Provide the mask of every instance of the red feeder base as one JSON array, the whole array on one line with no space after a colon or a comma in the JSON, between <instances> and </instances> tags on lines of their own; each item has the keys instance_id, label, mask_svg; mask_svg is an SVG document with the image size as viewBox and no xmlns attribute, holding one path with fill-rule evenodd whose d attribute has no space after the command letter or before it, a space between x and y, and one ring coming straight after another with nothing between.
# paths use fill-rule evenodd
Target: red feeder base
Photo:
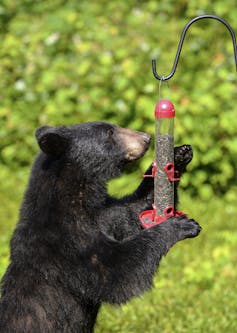
<instances>
[{"instance_id":1,"label":"red feeder base","mask_svg":"<svg viewBox=\"0 0 237 333\"><path fill-rule=\"evenodd\" d=\"M165 208L164 212L164 216L156 216L156 209L144 211L141 214L140 212L139 218L141 226L145 229L147 229L163 222L172 217L179 216L184 215L182 216L187 216L186 214L180 211L175 211L173 207L171 206L169 206Z\"/></svg>"}]
</instances>

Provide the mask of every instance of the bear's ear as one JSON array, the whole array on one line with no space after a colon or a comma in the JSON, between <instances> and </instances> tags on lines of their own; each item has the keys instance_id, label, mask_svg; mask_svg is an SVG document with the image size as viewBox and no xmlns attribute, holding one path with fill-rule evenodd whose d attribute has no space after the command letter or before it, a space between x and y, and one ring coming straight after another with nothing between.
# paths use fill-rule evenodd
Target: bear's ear
<instances>
[{"instance_id":1,"label":"bear's ear","mask_svg":"<svg viewBox=\"0 0 237 333\"><path fill-rule=\"evenodd\" d=\"M36 131L35 135L38 142L39 146L43 152L49 155L58 156L59 156L65 151L68 144L68 141L66 137L56 128L48 126L43 126L39 128Z\"/></svg>"}]
</instances>

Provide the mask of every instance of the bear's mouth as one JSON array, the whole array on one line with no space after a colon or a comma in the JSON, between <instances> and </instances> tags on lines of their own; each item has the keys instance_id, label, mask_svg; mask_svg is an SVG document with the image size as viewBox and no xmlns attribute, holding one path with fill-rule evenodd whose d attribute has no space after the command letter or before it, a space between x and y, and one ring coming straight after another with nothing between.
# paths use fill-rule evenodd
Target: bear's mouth
<instances>
[{"instance_id":1,"label":"bear's mouth","mask_svg":"<svg viewBox=\"0 0 237 333\"><path fill-rule=\"evenodd\" d=\"M151 138L152 137L148 134L143 132L135 131L129 129L118 127L117 130L117 136L123 147L125 155L125 159L127 162L131 162L140 159L145 153L148 149L150 144Z\"/></svg>"}]
</instances>

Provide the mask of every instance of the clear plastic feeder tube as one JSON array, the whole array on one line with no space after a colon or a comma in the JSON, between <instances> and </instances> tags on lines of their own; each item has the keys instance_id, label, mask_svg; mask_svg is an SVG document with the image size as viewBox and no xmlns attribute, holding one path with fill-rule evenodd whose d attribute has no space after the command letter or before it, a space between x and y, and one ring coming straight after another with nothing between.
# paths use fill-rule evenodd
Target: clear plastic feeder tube
<instances>
[{"instance_id":1,"label":"clear plastic feeder tube","mask_svg":"<svg viewBox=\"0 0 237 333\"><path fill-rule=\"evenodd\" d=\"M173 104L167 100L161 100L156 104L155 111L155 149L156 155L155 157L157 169L155 177L154 186L154 203L156 211L156 216L166 217L167 213L169 214L174 206L174 182L170 181L166 171L170 169L174 166L174 120L175 112Z\"/></svg>"}]
</instances>

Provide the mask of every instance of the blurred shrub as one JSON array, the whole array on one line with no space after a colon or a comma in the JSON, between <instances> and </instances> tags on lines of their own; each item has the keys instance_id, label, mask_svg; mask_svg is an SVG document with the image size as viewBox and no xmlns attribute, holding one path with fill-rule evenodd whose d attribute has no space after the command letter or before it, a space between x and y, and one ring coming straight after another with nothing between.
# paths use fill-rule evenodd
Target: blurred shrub
<instances>
[{"instance_id":1,"label":"blurred shrub","mask_svg":"<svg viewBox=\"0 0 237 333\"><path fill-rule=\"evenodd\" d=\"M159 82L154 79L151 69L151 58L157 58L157 71L162 75L168 75L172 66L181 31L188 20L200 14L211 13L224 17L237 32L236 0L197 1L193 0L128 0L124 1L50 0L0 0L0 221L0 277L8 264L8 241L16 220L19 203L28 178L30 165L38 149L34 137L34 130L43 124L56 125L96 120L103 120L154 134L154 106L158 98ZM161 270L159 293L153 297L134 300L130 307L118 312L118 319L110 321L110 312L102 311L98 331L120 332L123 326L123 331L152 332L157 331L155 319L159 317L159 331L200 332L235 332L236 298L233 292L236 282L236 235L233 231L235 226L237 186L236 156L237 150L237 123L235 114L236 80L232 43L228 32L221 23L210 20L196 22L188 32L176 74L168 86L164 82L160 88L162 98L170 98L176 106L177 115L175 129L176 144L191 143L194 149L194 159L189 168L190 172L182 179L182 185L187 193L184 197L185 209L194 206L191 214L201 222L206 231L195 244L183 251L183 247L170 258L169 270ZM134 173L123 177L110 184L110 191L119 194L132 190L138 183L144 170L155 156L152 148L145 157L133 167ZM213 200L207 209L206 203L215 194L226 200ZM203 201L189 199L189 195L202 197ZM205 256L196 255L202 247ZM179 281L180 289L172 281ZM184 268L181 275L179 267ZM189 289L195 284L194 290Z\"/></svg>"},{"instance_id":2,"label":"blurred shrub","mask_svg":"<svg viewBox=\"0 0 237 333\"><path fill-rule=\"evenodd\" d=\"M163 75L169 74L182 28L191 17L208 12L222 16L236 29L236 7L235 0L215 1L215 6L207 0L202 0L198 7L194 0L144 1L101 1L70 0L39 1L27 0L15 1L3 0L0 5L0 95L1 99L0 108L0 180L3 185L2 194L14 188L13 196L19 192L17 184L25 184L29 166L37 149L33 134L37 127L44 124L56 125L95 120L105 120L138 130L154 133L153 108L158 98L159 82L154 79L151 70L151 57L157 58L157 71ZM163 83L161 87L161 97L170 97L176 106L177 114L175 132L176 144L189 143L193 145L195 154L190 173L183 179L183 186L192 194L207 198L215 194L223 196L226 192L230 201L234 199L236 192L236 166L237 140L235 136L237 125L235 115L236 77L231 39L224 26L218 22L207 20L196 23L189 30L176 75L169 83L170 89ZM150 162L155 154L151 151L136 167L136 173L113 183L113 191L118 193L132 188L142 171Z\"/></svg>"}]
</instances>

